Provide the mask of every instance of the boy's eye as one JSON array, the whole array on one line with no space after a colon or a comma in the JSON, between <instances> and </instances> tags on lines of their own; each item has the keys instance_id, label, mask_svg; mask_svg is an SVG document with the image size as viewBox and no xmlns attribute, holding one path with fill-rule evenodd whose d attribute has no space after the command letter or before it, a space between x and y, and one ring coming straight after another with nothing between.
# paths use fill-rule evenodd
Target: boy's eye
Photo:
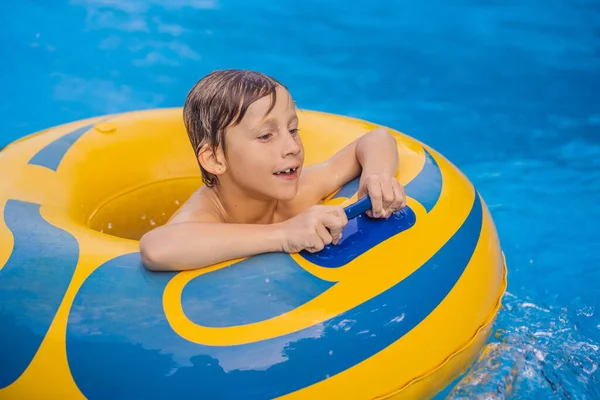
<instances>
[{"instance_id":1,"label":"boy's eye","mask_svg":"<svg viewBox=\"0 0 600 400\"><path fill-rule=\"evenodd\" d=\"M267 134L262 135L258 137L258 139L263 140L265 140L271 137L272 135L271 133L267 133Z\"/></svg>"},{"instance_id":2,"label":"boy's eye","mask_svg":"<svg viewBox=\"0 0 600 400\"><path fill-rule=\"evenodd\" d=\"M290 131L291 135L292 133L293 135L298 133L299 129L297 128L293 129L291 129Z\"/></svg>"}]
</instances>

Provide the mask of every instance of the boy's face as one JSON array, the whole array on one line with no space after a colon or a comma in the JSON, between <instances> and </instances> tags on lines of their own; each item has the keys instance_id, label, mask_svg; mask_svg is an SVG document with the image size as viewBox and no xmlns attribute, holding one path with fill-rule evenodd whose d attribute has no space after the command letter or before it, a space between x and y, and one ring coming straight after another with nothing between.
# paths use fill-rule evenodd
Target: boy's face
<instances>
[{"instance_id":1,"label":"boy's face","mask_svg":"<svg viewBox=\"0 0 600 400\"><path fill-rule=\"evenodd\" d=\"M245 190L252 192L260 196L281 200L290 200L296 195L298 187L298 180L304 160L304 150L298 131L298 119L294 102L287 90L279 85L276 94L276 101L271 111L266 114L271 104L271 96L264 97L251 104L240 124L230 129L226 135L227 170L235 183Z\"/></svg>"}]
</instances>

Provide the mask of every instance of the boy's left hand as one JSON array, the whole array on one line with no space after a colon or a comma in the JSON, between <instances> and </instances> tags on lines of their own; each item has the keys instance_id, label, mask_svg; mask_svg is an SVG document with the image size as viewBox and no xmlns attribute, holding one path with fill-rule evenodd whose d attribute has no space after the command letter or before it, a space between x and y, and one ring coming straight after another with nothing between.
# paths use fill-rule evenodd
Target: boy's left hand
<instances>
[{"instance_id":1,"label":"boy's left hand","mask_svg":"<svg viewBox=\"0 0 600 400\"><path fill-rule=\"evenodd\" d=\"M372 174L361 180L360 186L358 192L359 199L367 195L369 196L372 204L372 210L365 212L369 217L376 218L387 218L397 211L405 207L406 203L405 192L404 188L395 177L388 174Z\"/></svg>"}]
</instances>

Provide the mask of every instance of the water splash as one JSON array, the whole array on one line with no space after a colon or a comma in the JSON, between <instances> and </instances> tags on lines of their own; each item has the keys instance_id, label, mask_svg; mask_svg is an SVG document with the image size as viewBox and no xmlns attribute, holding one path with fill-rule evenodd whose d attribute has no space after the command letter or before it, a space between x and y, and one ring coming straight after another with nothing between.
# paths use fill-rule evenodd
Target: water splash
<instances>
[{"instance_id":1,"label":"water splash","mask_svg":"<svg viewBox=\"0 0 600 400\"><path fill-rule=\"evenodd\" d=\"M504 299L504 308L499 315L496 325L497 329L492 340L470 372L464 377L448 395L447 399L563 399L600 399L599 344L588 338L579 331L577 322L572 320L566 308L548 308L538 305L527 299L521 299L508 292ZM589 312L590 308L585 308L584 312Z\"/></svg>"}]
</instances>

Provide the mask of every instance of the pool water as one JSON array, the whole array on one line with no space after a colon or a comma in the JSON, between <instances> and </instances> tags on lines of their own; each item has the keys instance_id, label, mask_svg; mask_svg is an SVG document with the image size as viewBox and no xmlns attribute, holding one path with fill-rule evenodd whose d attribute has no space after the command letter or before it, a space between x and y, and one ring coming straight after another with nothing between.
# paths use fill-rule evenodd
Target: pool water
<instances>
[{"instance_id":1,"label":"pool water","mask_svg":"<svg viewBox=\"0 0 600 400\"><path fill-rule=\"evenodd\" d=\"M509 286L487 355L460 381L441 395L453 399L492 398L589 399L600 398L600 228L600 9L600 0L508 0L497 2L471 0L412 2L305 1L179 0L30 0L0 4L0 84L4 93L0 108L0 145L49 126L96 115L156 107L181 106L189 89L200 77L216 68L250 68L272 74L288 86L300 107L356 116L396 128L421 140L440 151L468 175L489 205L497 226L509 266Z\"/></svg>"}]
</instances>

